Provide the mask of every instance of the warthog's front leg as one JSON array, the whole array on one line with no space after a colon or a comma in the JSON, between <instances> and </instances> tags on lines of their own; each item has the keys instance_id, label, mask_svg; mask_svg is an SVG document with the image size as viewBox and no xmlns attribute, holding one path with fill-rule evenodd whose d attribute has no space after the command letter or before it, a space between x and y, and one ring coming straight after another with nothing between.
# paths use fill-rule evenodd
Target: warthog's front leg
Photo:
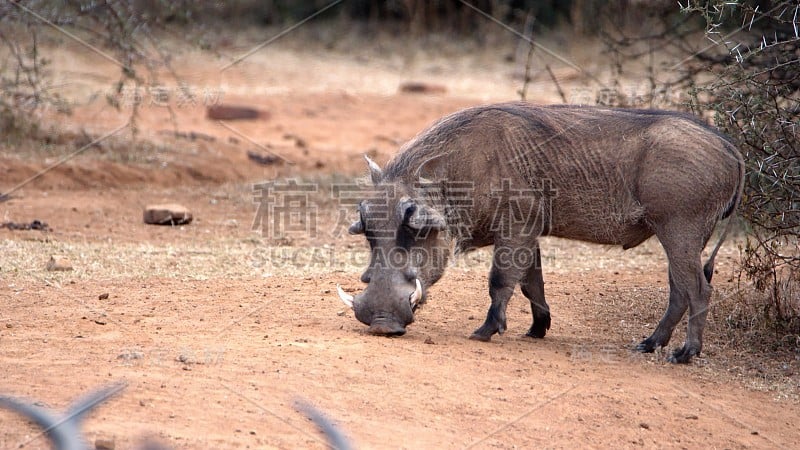
<instances>
[{"instance_id":1,"label":"warthog's front leg","mask_svg":"<svg viewBox=\"0 0 800 450\"><path fill-rule=\"evenodd\" d=\"M523 267L514 261L515 249L504 246L495 246L492 266L489 278L489 291L491 299L491 305L488 311L486 320L483 325L473 332L469 339L484 341L489 341L494 333L504 333L506 329L506 310L508 302L512 295L517 284L523 277L527 269L527 265Z\"/></svg>"}]
</instances>

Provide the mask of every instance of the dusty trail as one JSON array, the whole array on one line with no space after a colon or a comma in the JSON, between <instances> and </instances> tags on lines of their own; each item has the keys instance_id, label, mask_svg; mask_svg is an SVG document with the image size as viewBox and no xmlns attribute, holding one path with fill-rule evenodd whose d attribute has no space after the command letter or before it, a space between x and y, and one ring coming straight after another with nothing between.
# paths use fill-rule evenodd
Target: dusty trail
<instances>
[{"instance_id":1,"label":"dusty trail","mask_svg":"<svg viewBox=\"0 0 800 450\"><path fill-rule=\"evenodd\" d=\"M291 408L295 398L306 398L335 418L354 440L365 447L425 447L429 448L496 447L631 445L689 447L794 447L800 437L792 419L798 411L796 403L776 402L772 396L717 377L709 367L682 367L663 363L663 357L631 354L629 340L638 336L603 333L558 290L574 284L571 277L554 273L549 275L555 327L543 341L521 337L529 324L522 297L513 299L507 334L486 345L465 339L486 307L481 295L484 276L453 273L432 291L431 299L405 337L395 340L364 335L363 327L342 310L327 290L342 276L322 275L260 279L189 281L156 278L102 282L85 280L58 288L34 284L3 299L5 321L13 326L2 331L4 389L61 405L77 393L99 384L122 379L131 383L125 394L103 406L87 426L91 436L113 436L122 445L152 432L179 448L297 447L315 443L315 429ZM34 432L22 421L3 411L2 448L15 446ZM642 278L622 276L620 290L634 289ZM586 298L602 292L590 287ZM97 300L102 292L110 293L108 300ZM622 320L637 322L628 312ZM469 293L463 297L451 295L453 291Z\"/></svg>"}]
</instances>

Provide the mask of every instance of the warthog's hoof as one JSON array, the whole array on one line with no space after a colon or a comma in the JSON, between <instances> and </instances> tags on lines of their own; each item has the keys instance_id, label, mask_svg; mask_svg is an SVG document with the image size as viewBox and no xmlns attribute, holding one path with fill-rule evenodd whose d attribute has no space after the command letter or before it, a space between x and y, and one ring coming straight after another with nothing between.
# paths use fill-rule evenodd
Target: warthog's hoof
<instances>
[{"instance_id":1,"label":"warthog's hoof","mask_svg":"<svg viewBox=\"0 0 800 450\"><path fill-rule=\"evenodd\" d=\"M540 339L545 337L547 332L547 329L543 327L538 327L534 325L530 328L528 332L526 332L525 336L533 338Z\"/></svg>"},{"instance_id":2,"label":"warthog's hoof","mask_svg":"<svg viewBox=\"0 0 800 450\"><path fill-rule=\"evenodd\" d=\"M551 318L549 314L545 316L541 317L535 319L534 322L529 330L526 334L526 336L534 338L544 338L551 325Z\"/></svg>"},{"instance_id":3,"label":"warthog's hoof","mask_svg":"<svg viewBox=\"0 0 800 450\"><path fill-rule=\"evenodd\" d=\"M495 333L502 334L506 331L505 319L501 321L490 317L484 324L472 333L469 339L488 342Z\"/></svg>"},{"instance_id":4,"label":"warthog's hoof","mask_svg":"<svg viewBox=\"0 0 800 450\"><path fill-rule=\"evenodd\" d=\"M700 350L695 348L684 345L683 347L674 351L667 359L670 363L686 364L690 362L693 356L700 354Z\"/></svg>"},{"instance_id":5,"label":"warthog's hoof","mask_svg":"<svg viewBox=\"0 0 800 450\"><path fill-rule=\"evenodd\" d=\"M489 342L491 339L491 335L484 335L480 334L476 331L471 334L469 338L471 340L473 340L485 342Z\"/></svg>"},{"instance_id":6,"label":"warthog's hoof","mask_svg":"<svg viewBox=\"0 0 800 450\"><path fill-rule=\"evenodd\" d=\"M652 338L647 338L637 345L634 349L638 352L645 353L651 353L655 351L659 347L662 345L656 343Z\"/></svg>"}]
</instances>

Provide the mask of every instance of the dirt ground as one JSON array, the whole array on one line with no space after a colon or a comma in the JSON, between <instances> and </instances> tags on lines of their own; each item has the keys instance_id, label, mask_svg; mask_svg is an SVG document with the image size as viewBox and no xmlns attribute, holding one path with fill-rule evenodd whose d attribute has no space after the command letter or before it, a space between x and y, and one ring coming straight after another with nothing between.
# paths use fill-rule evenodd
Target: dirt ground
<instances>
[{"instance_id":1,"label":"dirt ground","mask_svg":"<svg viewBox=\"0 0 800 450\"><path fill-rule=\"evenodd\" d=\"M704 353L687 367L668 364L663 353L640 355L630 349L651 332L667 305L666 261L655 239L629 251L555 239L543 239L546 287L554 324L543 341L522 337L530 324L530 306L518 291L510 303L508 332L486 344L466 339L483 321L489 303L487 287L488 251L481 251L460 259L434 288L405 336L393 339L370 336L336 297L335 285L356 293L367 257L363 238L341 234L340 205L331 197L332 185L347 183L364 174L363 153L384 164L401 144L440 116L469 105L516 98L518 66L502 57L464 54L445 59L410 53L402 57L303 49L288 44L271 47L220 73L226 58L187 49L173 51L175 69L201 99L180 105L177 86L165 77L172 113L144 91L132 142L130 126L15 192L12 199L0 204L0 222L47 221L51 231L0 230L0 392L34 399L59 410L90 389L123 380L127 390L96 409L84 426L88 439L114 439L117 448L133 448L147 437L174 448L324 448L322 436L293 406L301 398L327 413L359 448L571 448L575 447L798 448L800 365L797 354L749 347L739 342L729 314L736 299L738 250L735 238L722 247ZM76 105L70 117L45 112L43 119L57 127L53 143L26 149L5 148L0 155L0 191L6 191L58 159L127 122L131 105L115 110L103 99L119 68L72 42L53 36L54 76ZM288 231L279 237L257 230L254 183L291 180L316 185L313 233ZM0 410L0 448L48 448L38 429L14 414ZM173 201L190 207L196 218L190 225L162 228L141 223L144 205ZM223 103L249 105L267 113L257 120L219 123L205 119L205 104L221 92ZM433 95L397 93L397 85L411 79L444 85L448 91ZM530 101L555 102L559 99L549 80L533 81ZM69 258L74 270L56 273L44 269L51 254ZM279 155L293 163L255 164L246 151ZM227 54L241 54L258 39L253 36L225 47ZM583 89L583 82L564 71L563 85ZM673 347L683 340L685 320L673 338Z\"/></svg>"}]
</instances>

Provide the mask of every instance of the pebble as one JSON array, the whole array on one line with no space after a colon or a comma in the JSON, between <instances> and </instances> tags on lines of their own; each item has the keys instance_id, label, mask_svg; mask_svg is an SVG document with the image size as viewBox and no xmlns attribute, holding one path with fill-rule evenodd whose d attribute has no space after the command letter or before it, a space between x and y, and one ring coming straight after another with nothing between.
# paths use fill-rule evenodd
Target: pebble
<instances>
[{"instance_id":1,"label":"pebble","mask_svg":"<svg viewBox=\"0 0 800 450\"><path fill-rule=\"evenodd\" d=\"M235 105L212 105L207 107L206 116L209 120L250 120L262 118L266 118L270 115L263 111L261 111L251 107Z\"/></svg>"},{"instance_id":2,"label":"pebble","mask_svg":"<svg viewBox=\"0 0 800 450\"><path fill-rule=\"evenodd\" d=\"M435 94L444 94L447 90L445 86L437 84L422 82L409 81L402 83L399 87L399 92L410 93Z\"/></svg>"},{"instance_id":3,"label":"pebble","mask_svg":"<svg viewBox=\"0 0 800 450\"><path fill-rule=\"evenodd\" d=\"M143 214L143 219L146 224L165 225L182 225L191 223L193 219L193 215L185 206L178 204L161 204L159 205L151 205L146 207Z\"/></svg>"},{"instance_id":4,"label":"pebble","mask_svg":"<svg viewBox=\"0 0 800 450\"><path fill-rule=\"evenodd\" d=\"M98 438L95 442L95 450L115 450L115 441L112 439L102 438Z\"/></svg>"},{"instance_id":5,"label":"pebble","mask_svg":"<svg viewBox=\"0 0 800 450\"><path fill-rule=\"evenodd\" d=\"M66 257L53 255L50 259L47 264L46 269L49 271L70 271L74 269L70 261Z\"/></svg>"}]
</instances>

